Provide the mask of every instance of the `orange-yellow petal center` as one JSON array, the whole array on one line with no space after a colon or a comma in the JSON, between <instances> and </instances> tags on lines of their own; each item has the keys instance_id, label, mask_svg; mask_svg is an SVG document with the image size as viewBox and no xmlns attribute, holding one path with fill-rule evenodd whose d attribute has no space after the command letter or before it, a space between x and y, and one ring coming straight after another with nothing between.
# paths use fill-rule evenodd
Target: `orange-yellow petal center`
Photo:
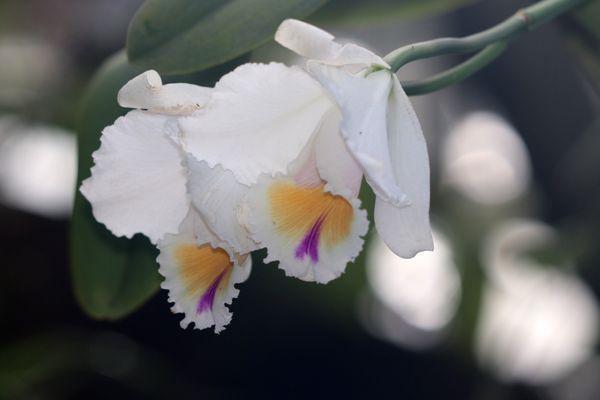
<instances>
[{"instance_id":1,"label":"orange-yellow petal center","mask_svg":"<svg viewBox=\"0 0 600 400\"><path fill-rule=\"evenodd\" d=\"M276 182L269 187L268 196L272 220L278 232L291 239L302 241L301 245L306 247L306 252L315 251L321 243L332 247L344 241L350 235L354 214L353 206L343 196L337 196L323 190L323 185L313 188L297 186L289 182Z\"/></svg>"},{"instance_id":2,"label":"orange-yellow petal center","mask_svg":"<svg viewBox=\"0 0 600 400\"><path fill-rule=\"evenodd\" d=\"M202 311L207 308L211 308L216 294L223 289L228 282L232 270L233 264L227 252L220 248L213 248L208 244L197 246L193 244L185 244L176 249L174 255L180 270L180 275L184 283L186 295L198 298L198 312Z\"/></svg>"}]
</instances>

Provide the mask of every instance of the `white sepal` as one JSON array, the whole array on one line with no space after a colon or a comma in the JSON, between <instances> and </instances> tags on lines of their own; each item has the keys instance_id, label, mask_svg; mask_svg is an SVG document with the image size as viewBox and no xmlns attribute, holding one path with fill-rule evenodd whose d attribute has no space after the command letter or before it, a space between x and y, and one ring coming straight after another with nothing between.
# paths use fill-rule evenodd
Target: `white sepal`
<instances>
[{"instance_id":1,"label":"white sepal","mask_svg":"<svg viewBox=\"0 0 600 400\"><path fill-rule=\"evenodd\" d=\"M159 74L153 70L149 70L133 78L122 87L118 93L117 99L120 106L127 108L143 109L162 114L179 115L187 115L199 109L207 103L210 97L211 89L191 84L183 83L176 83L163 85Z\"/></svg>"},{"instance_id":2,"label":"white sepal","mask_svg":"<svg viewBox=\"0 0 600 400\"><path fill-rule=\"evenodd\" d=\"M429 166L427 147L419 122L408 98L400 85L398 80L394 75L392 92L388 109L388 123L389 141L394 175L403 192L407 194L411 202L409 207L399 208L381 198L377 198L375 208L375 224L380 236L393 252L404 258L410 258L422 251L433 250L433 242L429 218L430 185Z\"/></svg>"},{"instance_id":3,"label":"white sepal","mask_svg":"<svg viewBox=\"0 0 600 400\"><path fill-rule=\"evenodd\" d=\"M330 65L339 66L355 66L360 68L372 65L378 65L389 69L389 65L381 58L366 48L351 43L342 45L334 41L334 36L323 30L305 22L293 19L287 19L281 23L275 35L275 40L283 46L306 58Z\"/></svg>"}]
</instances>

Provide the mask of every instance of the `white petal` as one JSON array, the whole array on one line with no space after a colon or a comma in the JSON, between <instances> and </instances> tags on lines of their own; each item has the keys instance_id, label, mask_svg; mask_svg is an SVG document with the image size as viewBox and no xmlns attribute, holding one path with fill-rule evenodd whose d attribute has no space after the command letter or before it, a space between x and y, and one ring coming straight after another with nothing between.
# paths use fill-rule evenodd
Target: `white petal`
<instances>
[{"instance_id":1,"label":"white petal","mask_svg":"<svg viewBox=\"0 0 600 400\"><path fill-rule=\"evenodd\" d=\"M202 107L209 99L211 89L191 84L183 83L178 83L163 85L159 74L153 70L149 70L139 75L132 79L122 87L117 96L119 105L128 108L144 109L165 114L180 115L190 114L194 111Z\"/></svg>"},{"instance_id":2,"label":"white petal","mask_svg":"<svg viewBox=\"0 0 600 400\"><path fill-rule=\"evenodd\" d=\"M396 207L382 199L377 198L375 208L375 222L377 230L384 241L394 253L401 257L409 258L424 250L433 250L433 243L429 218L429 200L430 195L429 166L427 148L419 122L408 98L401 87L396 77L394 77L394 85L390 101L388 115L388 125L390 146L392 157L392 165L395 176L403 192L407 194L411 202L410 207L400 208Z\"/></svg>"},{"instance_id":3,"label":"white petal","mask_svg":"<svg viewBox=\"0 0 600 400\"><path fill-rule=\"evenodd\" d=\"M286 173L290 163L298 157L319 125L324 114L332 105L318 83L300 69L276 63L269 64L245 64L223 77L216 86L209 102L204 109L180 121L186 150L200 160L206 161L210 167L221 165L226 169L231 170L239 182L248 185L255 183L261 173L269 174Z\"/></svg>"},{"instance_id":4,"label":"white petal","mask_svg":"<svg viewBox=\"0 0 600 400\"><path fill-rule=\"evenodd\" d=\"M315 149L316 163L319 176L326 182L325 189L333 194L339 195L349 198L358 196L363 175L361 167L350 153L344 141L341 136L340 129L341 115L338 109L332 109L325 119L315 139Z\"/></svg>"},{"instance_id":5,"label":"white petal","mask_svg":"<svg viewBox=\"0 0 600 400\"><path fill-rule=\"evenodd\" d=\"M315 145L317 135L313 135L309 143L304 149L300 156L296 160L290 164L288 176L293 177L296 184L306 187L316 187L324 184L317 168L317 160L316 156Z\"/></svg>"},{"instance_id":6,"label":"white petal","mask_svg":"<svg viewBox=\"0 0 600 400\"><path fill-rule=\"evenodd\" d=\"M188 156L188 166L189 170L188 189L194 206L202 216L211 230L220 240L224 241L238 253L247 253L257 249L257 244L249 237L249 233L240 223L243 211L241 201L250 188L238 183L231 172L225 170L219 166L211 168L204 162L197 161L193 156Z\"/></svg>"},{"instance_id":7,"label":"white petal","mask_svg":"<svg viewBox=\"0 0 600 400\"><path fill-rule=\"evenodd\" d=\"M304 57L327 64L340 66L345 65L353 65L366 66L374 64L389 68L389 65L382 59L370 51L360 46L353 44L340 45L334 41L334 36L327 32L305 22L293 19L286 19L279 27L275 35L275 40L283 46L291 50Z\"/></svg>"},{"instance_id":8,"label":"white petal","mask_svg":"<svg viewBox=\"0 0 600 400\"><path fill-rule=\"evenodd\" d=\"M161 253L157 259L160 265L159 272L166 278L160 287L169 290L169 302L174 303L172 310L177 313L184 313L184 319L180 322L183 329L193 322L196 329L203 329L214 326L215 332L220 332L231 320L232 315L226 305L231 304L233 299L238 296L239 291L234 285L247 280L251 267L251 259L249 255L239 256L224 248L214 248L209 244L215 240L201 218L195 211L191 211L182 224L180 233L173 235L168 235L157 245Z\"/></svg>"},{"instance_id":9,"label":"white petal","mask_svg":"<svg viewBox=\"0 0 600 400\"><path fill-rule=\"evenodd\" d=\"M393 204L400 206L407 205L409 200L397 184L392 168L386 122L386 116L390 91L392 86L391 74L384 70L370 74L366 77L354 75L340 69L316 63L309 63L310 72L324 87L336 101L342 114L341 132L349 150L357 161L362 167L367 181L378 196Z\"/></svg>"},{"instance_id":10,"label":"white petal","mask_svg":"<svg viewBox=\"0 0 600 400\"><path fill-rule=\"evenodd\" d=\"M365 210L360 209L360 201L355 198L350 200L324 192L322 185L315 188L300 186L290 178L269 179L269 178L252 187L247 199L249 210L248 226L255 240L268 249L268 255L264 262L278 261L287 275L297 277L304 280L325 283L340 276L344 271L347 263L352 262L362 249L363 238L369 228Z\"/></svg>"},{"instance_id":11,"label":"white petal","mask_svg":"<svg viewBox=\"0 0 600 400\"><path fill-rule=\"evenodd\" d=\"M91 203L94 216L117 236L131 237L136 233L143 233L154 243L163 237L165 233L175 233L189 209L189 201L186 189L186 170L182 165L182 152L166 133L172 123L172 118L143 111L132 111L126 115L116 120L114 124L103 130L100 148L93 155L95 165L91 170L91 177L83 182L80 190Z\"/></svg>"}]
</instances>

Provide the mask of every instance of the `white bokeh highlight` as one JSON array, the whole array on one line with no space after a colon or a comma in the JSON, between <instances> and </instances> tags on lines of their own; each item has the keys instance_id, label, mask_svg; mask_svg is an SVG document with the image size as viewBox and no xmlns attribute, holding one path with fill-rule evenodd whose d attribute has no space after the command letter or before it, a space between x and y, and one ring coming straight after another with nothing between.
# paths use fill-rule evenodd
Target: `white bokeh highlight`
<instances>
[{"instance_id":1,"label":"white bokeh highlight","mask_svg":"<svg viewBox=\"0 0 600 400\"><path fill-rule=\"evenodd\" d=\"M527 149L515 129L504 119L495 113L487 112L474 112L466 116L453 127L444 145L442 162L444 183L452 187L471 200L486 205L496 205L508 202L522 195L526 190L530 181L530 163Z\"/></svg>"},{"instance_id":2,"label":"white bokeh highlight","mask_svg":"<svg viewBox=\"0 0 600 400\"><path fill-rule=\"evenodd\" d=\"M68 216L71 212L76 181L77 161L76 139L74 134L57 128L46 126L30 126L12 122L5 118L0 124L0 201L11 207L48 217L59 218Z\"/></svg>"},{"instance_id":3,"label":"white bokeh highlight","mask_svg":"<svg viewBox=\"0 0 600 400\"><path fill-rule=\"evenodd\" d=\"M573 274L551 265L541 265L525 253L545 243L552 245L557 238L551 228L538 222L523 220L515 220L497 228L489 237L483 259L490 281L484 289L481 313L476 335L476 350L479 362L505 381L517 381L532 384L545 384L553 382L565 376L591 357L598 337L598 308L593 295L583 282Z\"/></svg>"},{"instance_id":4,"label":"white bokeh highlight","mask_svg":"<svg viewBox=\"0 0 600 400\"><path fill-rule=\"evenodd\" d=\"M412 327L425 331L436 331L445 327L455 314L460 296L460 278L454 262L451 249L446 239L439 233L434 231L434 251L420 253L412 259L403 259L397 256L376 236L369 245L367 264L367 278L373 293L383 304Z\"/></svg>"}]
</instances>

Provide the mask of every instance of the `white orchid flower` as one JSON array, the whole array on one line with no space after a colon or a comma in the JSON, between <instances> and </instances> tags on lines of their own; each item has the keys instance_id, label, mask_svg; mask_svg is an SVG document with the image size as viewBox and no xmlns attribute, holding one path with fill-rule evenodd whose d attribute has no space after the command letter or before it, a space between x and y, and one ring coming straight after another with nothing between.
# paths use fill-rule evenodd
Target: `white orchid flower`
<instances>
[{"instance_id":1,"label":"white orchid flower","mask_svg":"<svg viewBox=\"0 0 600 400\"><path fill-rule=\"evenodd\" d=\"M364 48L353 44L340 45L334 41L334 37L321 29L297 20L286 20L280 25L275 38L277 42L304 57L308 58L307 67L310 74L320 83L337 105L342 114L340 132L350 152L361 166L367 180L377 196L375 207L375 225L384 242L400 257L409 258L424 250L433 250L433 244L429 219L429 164L426 145L417 116L397 77L383 59ZM378 71L369 73L373 69Z\"/></svg>"},{"instance_id":2,"label":"white orchid flower","mask_svg":"<svg viewBox=\"0 0 600 400\"><path fill-rule=\"evenodd\" d=\"M209 206L198 209L190 202L190 192L195 193L193 182L198 179L205 181L226 182L227 175L225 171L207 168L199 170L198 162L184 152L178 143L177 118L202 108L209 99L210 89L188 84L162 84L160 77L155 71L148 71L129 81L119 92L118 101L121 106L137 109L116 120L114 124L103 130L100 149L93 154L95 164L91 171L92 175L82 183L81 192L91 203L94 216L117 236L131 237L138 232L145 235L160 249L159 272L166 278L161 286L169 291L169 300L174 303L173 311L186 314L180 325L185 328L191 321L199 329L214 326L217 333L230 322L231 315L226 307L239 292L233 285L244 281L250 272L251 264L249 253L257 247L250 239L242 237L243 230L236 221L234 204L230 202L230 209L221 205L217 216ZM233 237L235 249L243 248L238 243L244 243L243 253L235 250L219 233Z\"/></svg>"},{"instance_id":3,"label":"white orchid flower","mask_svg":"<svg viewBox=\"0 0 600 400\"><path fill-rule=\"evenodd\" d=\"M351 44L342 46L334 42L330 34L300 21L286 20L280 27L275 37L278 42L309 59L307 71L277 63L244 65L223 77L214 88L210 100L203 109L179 120L182 146L210 168L220 167L231 172L233 192L221 191L222 201L243 196L238 220L248 227L254 240L268 249L267 261L277 261L288 275L324 283L340 275L347 264L360 253L368 222L357 197L363 173L376 195L375 222L381 237L397 255L407 258L433 247L429 222L429 168L426 146L418 120L396 77L381 58L364 48ZM245 198L243 186L250 187Z\"/></svg>"}]
</instances>

